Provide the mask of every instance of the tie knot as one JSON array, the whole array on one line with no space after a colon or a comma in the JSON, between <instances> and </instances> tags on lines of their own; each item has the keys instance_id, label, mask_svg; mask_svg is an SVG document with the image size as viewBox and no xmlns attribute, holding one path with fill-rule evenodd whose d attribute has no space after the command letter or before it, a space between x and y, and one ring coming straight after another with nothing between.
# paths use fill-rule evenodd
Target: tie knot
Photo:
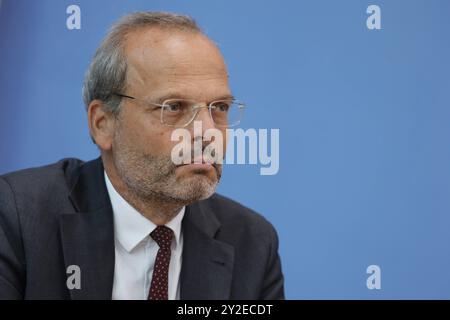
<instances>
[{"instance_id":1,"label":"tie knot","mask_svg":"<svg viewBox=\"0 0 450 320\"><path fill-rule=\"evenodd\" d=\"M150 235L153 239L159 246L162 249L170 249L173 236L173 231L169 228L165 226L158 226L157 228L152 231Z\"/></svg>"}]
</instances>

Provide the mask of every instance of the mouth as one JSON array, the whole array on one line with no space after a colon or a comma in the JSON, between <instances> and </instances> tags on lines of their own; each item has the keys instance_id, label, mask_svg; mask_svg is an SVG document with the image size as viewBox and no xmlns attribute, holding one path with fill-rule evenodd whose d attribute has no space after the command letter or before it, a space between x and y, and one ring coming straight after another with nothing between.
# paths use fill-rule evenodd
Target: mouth
<instances>
[{"instance_id":1,"label":"mouth","mask_svg":"<svg viewBox=\"0 0 450 320\"><path fill-rule=\"evenodd\" d=\"M192 163L178 165L177 167L185 167L190 168L196 170L208 170L215 169L216 165L211 159L208 159L204 157L198 157L200 158L195 158L190 162Z\"/></svg>"}]
</instances>

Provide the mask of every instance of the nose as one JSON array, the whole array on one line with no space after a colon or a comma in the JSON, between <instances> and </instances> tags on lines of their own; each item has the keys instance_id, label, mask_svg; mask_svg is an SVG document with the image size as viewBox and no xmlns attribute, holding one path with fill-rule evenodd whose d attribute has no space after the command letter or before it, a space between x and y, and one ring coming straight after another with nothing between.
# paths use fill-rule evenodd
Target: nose
<instances>
[{"instance_id":1,"label":"nose","mask_svg":"<svg viewBox=\"0 0 450 320\"><path fill-rule=\"evenodd\" d=\"M193 120L190 125L190 129L192 134L192 142L194 146L194 158L200 154L195 152L201 152L211 143L217 139L217 129L213 119L212 118L208 107L207 106L198 108ZM222 138L221 140L219 136L219 144L222 140L224 145L218 145L219 149L214 148L215 152L215 155L219 156L225 153L226 143L226 137L221 136ZM216 130L211 138L211 132L205 140L205 134L208 129L214 129ZM197 126L199 121L201 125L201 131ZM218 134L222 134L221 130Z\"/></svg>"},{"instance_id":2,"label":"nose","mask_svg":"<svg viewBox=\"0 0 450 320\"><path fill-rule=\"evenodd\" d=\"M215 125L213 120L211 117L208 107L207 106L198 109L193 120L192 120L191 124L196 121L200 121L202 125L202 134L207 130L211 128L215 128Z\"/></svg>"}]
</instances>

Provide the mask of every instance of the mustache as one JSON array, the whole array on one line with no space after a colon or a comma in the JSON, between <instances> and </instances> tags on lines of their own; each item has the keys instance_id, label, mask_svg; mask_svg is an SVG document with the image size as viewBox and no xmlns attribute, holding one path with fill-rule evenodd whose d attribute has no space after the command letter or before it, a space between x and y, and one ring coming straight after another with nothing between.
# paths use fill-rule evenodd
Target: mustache
<instances>
[{"instance_id":1,"label":"mustache","mask_svg":"<svg viewBox=\"0 0 450 320\"><path fill-rule=\"evenodd\" d=\"M157 172L158 172L156 180L161 181L171 176L176 176L176 169L181 166L186 164L182 164L178 165L173 162L170 155L158 155L158 156L147 154L144 156L146 164L148 165L152 164L154 167L156 163ZM215 162L211 163L216 173L217 181L218 183L221 179L222 173L222 169L223 165L220 163ZM194 158L193 153L191 153L191 160L195 159ZM191 161L192 164L195 161Z\"/></svg>"},{"instance_id":2,"label":"mustache","mask_svg":"<svg viewBox=\"0 0 450 320\"><path fill-rule=\"evenodd\" d=\"M171 154L171 158L172 162L179 162L174 166L181 166L194 163L207 163L212 165L216 167L221 166L225 157L225 153L222 151L217 152L215 148L208 148L208 146L203 145L202 149L197 149L191 148L189 153L184 154L184 150L180 150L177 155ZM177 160L172 159L172 156L176 156L180 158L175 159ZM179 163L181 159L182 159L182 163Z\"/></svg>"}]
</instances>

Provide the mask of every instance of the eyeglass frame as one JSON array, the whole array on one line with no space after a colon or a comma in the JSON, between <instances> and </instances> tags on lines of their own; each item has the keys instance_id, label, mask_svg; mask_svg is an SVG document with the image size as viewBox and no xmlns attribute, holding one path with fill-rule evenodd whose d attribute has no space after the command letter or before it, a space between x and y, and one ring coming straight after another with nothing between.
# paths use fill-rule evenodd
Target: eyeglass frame
<instances>
[{"instance_id":1,"label":"eyeglass frame","mask_svg":"<svg viewBox=\"0 0 450 320\"><path fill-rule=\"evenodd\" d=\"M221 127L233 127L240 124L241 118L235 123L231 125L223 125L217 124L213 117L211 113L211 108L214 103L219 102L226 101L239 104L238 105L240 111L247 107L246 104L234 98L230 99L215 100L203 106L195 105L192 106L193 116L187 123L181 126L168 124L163 121L163 111L168 106L164 103L170 100L177 100L192 101L196 100L185 99L181 99L173 98L167 99L161 104L151 102L131 96L119 93L113 93L111 94L122 98L126 98L134 100L155 106L161 108L160 121L162 125L173 127L183 128L189 126L198 114L198 110L204 108L208 108L209 114L211 119L216 126Z\"/></svg>"}]
</instances>

